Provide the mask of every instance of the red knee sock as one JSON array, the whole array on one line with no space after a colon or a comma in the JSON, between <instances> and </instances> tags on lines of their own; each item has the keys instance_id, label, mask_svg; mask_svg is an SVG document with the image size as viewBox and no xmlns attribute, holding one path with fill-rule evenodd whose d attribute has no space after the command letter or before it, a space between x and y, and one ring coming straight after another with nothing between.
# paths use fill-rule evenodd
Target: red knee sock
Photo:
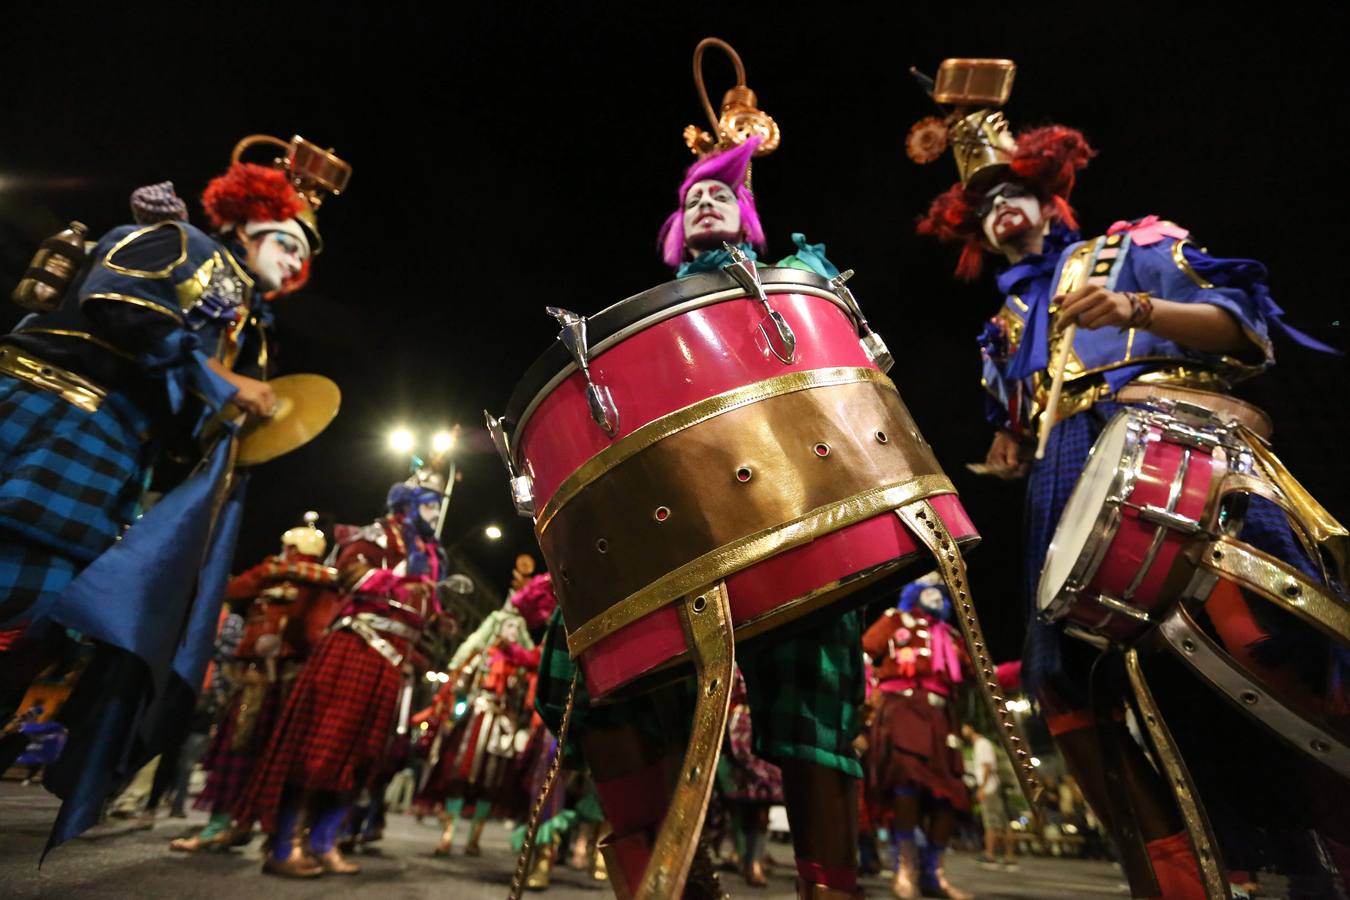
<instances>
[{"instance_id":1,"label":"red knee sock","mask_svg":"<svg viewBox=\"0 0 1350 900\"><path fill-rule=\"evenodd\" d=\"M1148 842L1146 846L1161 892L1159 896L1165 900L1205 900L1206 894L1201 874L1187 834L1184 830L1175 834Z\"/></svg>"},{"instance_id":2,"label":"red knee sock","mask_svg":"<svg viewBox=\"0 0 1350 900\"><path fill-rule=\"evenodd\" d=\"M813 861L798 859L796 865L799 877L808 884L818 885L841 891L850 892L857 890L857 871L855 867L828 868L821 864Z\"/></svg>"}]
</instances>

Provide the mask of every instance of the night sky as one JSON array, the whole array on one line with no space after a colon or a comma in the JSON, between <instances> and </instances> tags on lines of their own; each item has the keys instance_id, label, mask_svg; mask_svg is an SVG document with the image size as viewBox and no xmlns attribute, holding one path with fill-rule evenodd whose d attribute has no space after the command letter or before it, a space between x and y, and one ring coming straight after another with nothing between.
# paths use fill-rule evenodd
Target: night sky
<instances>
[{"instance_id":1,"label":"night sky","mask_svg":"<svg viewBox=\"0 0 1350 900\"><path fill-rule=\"evenodd\" d=\"M699 7L638 4L441 4L398 15L346 14L318 4L238 13L237 5L186 3L97 22L78 6L7 7L0 31L0 289L6 297L40 240L76 217L98 233L128 220L126 200L133 187L169 178L192 200L225 165L235 140L255 131L330 145L356 169L347 195L326 203L320 216L327 244L305 293L278 304L281 371L325 373L343 388L343 412L312 445L256 471L236 568L255 563L309 507L343 523L370 521L406 465L384 448L387 429L406 424L422 434L458 422L467 432L445 538L504 583L514 554L534 547L529 522L513 516L503 471L482 430L482 408L501 413L517 378L557 332L545 304L590 313L668 279L654 242L689 157L680 133L691 122L707 128L690 76L690 54L699 37L717 34L739 48L761 105L782 126L782 149L754 166L755 188L773 259L789 253L792 230L824 242L834 263L858 271L851 287L899 360L891 374L986 539L972 561L973 584L999 657L1016 655L1022 637L1017 595L1021 485L978 479L963 468L987 449L974 335L999 304L990 275L970 286L951 280L954 253L913 235L914 220L955 175L949 158L918 168L904 156L905 131L933 109L906 73L911 64L932 72L944 56L1008 56L1020 66L1007 113L1016 128L1056 121L1080 127L1100 151L1073 195L1084 228L1098 233L1115 220L1156 213L1181 223L1218 256L1253 256L1270 266L1272 292L1292 323L1337 346L1345 346L1347 198L1342 118L1349 94L1342 57L1345 12L1296 19L1273 7L1240 22L1130 6L1091 23L1065 5L1033 16L979 13L974 7L891 4L882 16L849 15L840 4ZM1341 519L1350 516L1345 479L1347 362L1279 344L1279 367L1241 392L1273 413L1278 451L1293 470ZM714 104L731 81L731 68L711 52L706 67ZM489 522L504 526L507 538L491 546L480 535ZM17 306L5 305L3 328L20 318Z\"/></svg>"}]
</instances>

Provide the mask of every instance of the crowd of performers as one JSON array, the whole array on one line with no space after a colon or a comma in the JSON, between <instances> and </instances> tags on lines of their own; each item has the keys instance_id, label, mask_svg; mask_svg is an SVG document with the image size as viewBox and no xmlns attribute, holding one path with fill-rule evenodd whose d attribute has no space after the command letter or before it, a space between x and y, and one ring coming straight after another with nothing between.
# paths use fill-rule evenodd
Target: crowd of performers
<instances>
[{"instance_id":1,"label":"crowd of performers","mask_svg":"<svg viewBox=\"0 0 1350 900\"><path fill-rule=\"evenodd\" d=\"M509 599L457 645L440 692L419 712L411 700L429 667L424 638L456 631L437 594L447 563L435 535L446 484L425 468L389 489L385 514L367 526L339 530L332 548L312 523L286 532L281 552L225 583L246 478L232 466L230 430L215 413L227 403L264 417L277 405L264 377L270 302L302 285L320 245L314 215L318 192L292 172L237 162L203 194L210 230L196 228L169 184L140 190L132 201L136 221L97 240L52 308L32 314L0 341L0 688L8 715L39 675L72 660L74 647L95 648L65 707L71 736L46 778L65 801L54 843L88 828L113 788L181 716L173 700L201 685L222 599L243 621L243 638L215 674L231 690L204 757L206 827L171 846L180 853L227 847L265 832L263 872L302 879L361 871L342 848L380 838L384 786L419 759L415 804L445 821L435 853L476 856L489 818L519 822L530 888L544 889L563 854L631 897L648 869L688 731L691 680L604 704L589 702L547 574L519 560ZM1174 735L1132 737L1129 657L1045 617L1035 600L1051 538L1097 440L1115 413L1161 396L1200 402L1273 365L1273 335L1325 350L1283 323L1260 262L1211 255L1181 226L1155 216L1117 221L1084 240L1069 195L1095 151L1076 129L1050 124L1015 136L999 112L962 105L911 133L910 155L929 162L951 144L961 179L934 201L918 230L961 247L958 276L975 278L987 254L1000 260L1001 308L979 337L994 435L985 470L1026 481L1026 682L1069 768L1110 835L1137 896L1213 898L1211 849L1158 754L1179 746L1224 862L1222 891L1244 891L1260 868L1282 870L1299 896L1325 896L1350 868L1350 793L1345 776L1270 736L1182 671L1158 671L1152 692ZM731 836L744 882L764 885L769 807L786 806L801 897L859 897L859 837L884 824L893 839L895 897L969 897L945 877L944 849L972 808L957 701L974 674L943 583L925 577L870 623L860 609L740 649L716 799L684 896L720 896L707 847ZM1347 645L1234 580L1219 580L1203 603L1203 632L1263 684L1279 685L1335 732L1346 714ZM661 256L677 280L764 255L767 244L749 181L764 135L700 145L658 238ZM1255 446L1270 485L1247 498L1237 539L1300 589L1345 606L1346 532L1279 464L1262 436ZM987 750L976 750L975 794L991 831L1004 819ZM793 253L775 264L838 278L823 246L792 234ZM147 512L141 506L150 486L161 499Z\"/></svg>"}]
</instances>

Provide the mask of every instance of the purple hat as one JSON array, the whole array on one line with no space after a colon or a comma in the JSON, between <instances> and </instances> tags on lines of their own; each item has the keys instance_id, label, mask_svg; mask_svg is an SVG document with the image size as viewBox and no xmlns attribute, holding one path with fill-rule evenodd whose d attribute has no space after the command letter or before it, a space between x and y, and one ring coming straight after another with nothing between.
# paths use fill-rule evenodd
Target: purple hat
<instances>
[{"instance_id":1,"label":"purple hat","mask_svg":"<svg viewBox=\"0 0 1350 900\"><path fill-rule=\"evenodd\" d=\"M732 188L737 198L744 240L759 250L764 250L765 240L753 197L747 182L751 158L763 139L755 135L744 143L727 150L700 159L688 169L679 189L677 208L665 221L658 236L658 244L664 262L673 268L677 267L687 258L683 228L683 206L690 188L697 182L710 179L720 181Z\"/></svg>"}]
</instances>

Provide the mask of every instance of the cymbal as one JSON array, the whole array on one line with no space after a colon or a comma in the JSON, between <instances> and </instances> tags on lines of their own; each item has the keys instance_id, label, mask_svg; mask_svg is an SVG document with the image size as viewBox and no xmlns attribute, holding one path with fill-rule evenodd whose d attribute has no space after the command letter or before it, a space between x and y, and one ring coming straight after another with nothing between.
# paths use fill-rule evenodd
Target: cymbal
<instances>
[{"instance_id":1,"label":"cymbal","mask_svg":"<svg viewBox=\"0 0 1350 900\"><path fill-rule=\"evenodd\" d=\"M236 466L254 465L269 461L304 445L320 434L338 414L341 400L341 391L332 380L316 374L292 374L268 381L277 399L276 410L272 416L264 418L250 416L240 431Z\"/></svg>"}]
</instances>

